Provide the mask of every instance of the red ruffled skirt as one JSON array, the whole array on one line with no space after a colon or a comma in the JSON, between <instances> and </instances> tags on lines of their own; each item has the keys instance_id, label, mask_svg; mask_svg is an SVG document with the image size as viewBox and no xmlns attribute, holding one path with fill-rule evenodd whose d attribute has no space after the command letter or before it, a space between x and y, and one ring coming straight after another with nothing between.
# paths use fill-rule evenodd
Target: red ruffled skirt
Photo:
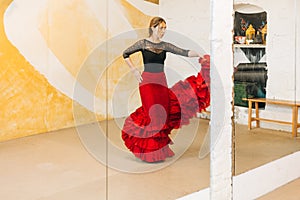
<instances>
[{"instance_id":1,"label":"red ruffled skirt","mask_svg":"<svg viewBox=\"0 0 300 200\"><path fill-rule=\"evenodd\" d=\"M154 162L163 161L168 157L172 157L174 153L169 146L172 142L169 135L173 129L177 129L184 125L189 124L189 120L195 116L197 112L200 112L210 105L210 96L208 86L200 73L196 76L191 76L184 80L176 83L172 88L168 88L166 78L164 72L158 73L143 72L142 76L143 80L139 87L142 105L126 119L122 131L122 138L126 146L135 156L144 161L149 162Z\"/></svg>"}]
</instances>

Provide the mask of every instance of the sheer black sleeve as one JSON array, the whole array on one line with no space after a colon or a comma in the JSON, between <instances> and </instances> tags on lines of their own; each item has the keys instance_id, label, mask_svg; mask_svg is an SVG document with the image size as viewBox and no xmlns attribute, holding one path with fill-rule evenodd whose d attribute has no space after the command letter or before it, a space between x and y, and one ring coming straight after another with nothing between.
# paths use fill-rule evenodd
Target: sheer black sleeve
<instances>
[{"instance_id":1,"label":"sheer black sleeve","mask_svg":"<svg viewBox=\"0 0 300 200\"><path fill-rule=\"evenodd\" d=\"M168 53L169 52L179 55L188 57L188 54L189 50L183 49L176 46L170 43L166 42L165 43L165 49Z\"/></svg>"},{"instance_id":2,"label":"sheer black sleeve","mask_svg":"<svg viewBox=\"0 0 300 200\"><path fill-rule=\"evenodd\" d=\"M140 40L138 41L131 46L126 49L123 53L123 58L127 58L132 54L136 52L140 51L144 48L144 44L143 40Z\"/></svg>"}]
</instances>

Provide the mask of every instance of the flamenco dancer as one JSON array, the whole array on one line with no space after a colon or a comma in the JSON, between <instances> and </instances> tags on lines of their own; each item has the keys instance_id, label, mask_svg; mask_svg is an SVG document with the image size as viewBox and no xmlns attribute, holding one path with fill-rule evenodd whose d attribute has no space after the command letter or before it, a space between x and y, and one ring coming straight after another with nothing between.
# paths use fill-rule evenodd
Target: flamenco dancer
<instances>
[{"instance_id":1,"label":"flamenco dancer","mask_svg":"<svg viewBox=\"0 0 300 200\"><path fill-rule=\"evenodd\" d=\"M206 54L203 59L195 50L186 50L178 47L170 43L161 40L165 33L166 27L166 21L160 17L155 17L150 21L149 28L149 37L138 41L124 51L123 56L126 62L139 83L139 89L142 105L126 119L122 131L122 138L127 148L138 158L146 162L157 162L164 161L167 157L172 157L174 153L169 146L172 142L169 135L173 129L180 128L183 124L188 124L190 119L209 106L210 99L208 87L199 72L197 76L192 76L175 84L172 88L168 88L166 77L164 71L164 63L167 52L187 57L199 57L199 63L208 65ZM130 58L130 55L137 52L141 52L143 57L144 69L141 73L134 65Z\"/></svg>"}]
</instances>

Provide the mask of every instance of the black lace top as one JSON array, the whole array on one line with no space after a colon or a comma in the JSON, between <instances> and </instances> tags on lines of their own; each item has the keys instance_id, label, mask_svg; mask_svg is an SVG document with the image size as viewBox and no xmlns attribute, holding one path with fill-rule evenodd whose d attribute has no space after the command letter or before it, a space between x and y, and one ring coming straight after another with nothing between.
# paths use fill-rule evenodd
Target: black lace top
<instances>
[{"instance_id":1,"label":"black lace top","mask_svg":"<svg viewBox=\"0 0 300 200\"><path fill-rule=\"evenodd\" d=\"M166 52L170 52L176 54L184 56L188 56L188 54L189 50L182 49L170 43L162 41L159 43L154 43L146 39L143 39L138 41L123 52L123 58L127 58L132 54L136 52L141 51L143 59L144 67L144 71L149 72L157 73L158 72L163 72L164 70L164 62L166 58Z\"/></svg>"}]
</instances>

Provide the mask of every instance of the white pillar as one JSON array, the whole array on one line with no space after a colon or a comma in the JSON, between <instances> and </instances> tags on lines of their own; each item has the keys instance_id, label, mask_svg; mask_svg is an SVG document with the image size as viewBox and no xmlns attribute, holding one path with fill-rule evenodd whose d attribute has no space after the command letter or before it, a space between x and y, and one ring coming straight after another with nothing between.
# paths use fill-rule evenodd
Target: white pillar
<instances>
[{"instance_id":1,"label":"white pillar","mask_svg":"<svg viewBox=\"0 0 300 200\"><path fill-rule=\"evenodd\" d=\"M233 113L232 108L233 82L232 78L233 72L232 31L233 29L233 0L211 0L211 81L211 129L211 142L210 191L210 198L214 200L228 200L232 199L232 119Z\"/></svg>"}]
</instances>

